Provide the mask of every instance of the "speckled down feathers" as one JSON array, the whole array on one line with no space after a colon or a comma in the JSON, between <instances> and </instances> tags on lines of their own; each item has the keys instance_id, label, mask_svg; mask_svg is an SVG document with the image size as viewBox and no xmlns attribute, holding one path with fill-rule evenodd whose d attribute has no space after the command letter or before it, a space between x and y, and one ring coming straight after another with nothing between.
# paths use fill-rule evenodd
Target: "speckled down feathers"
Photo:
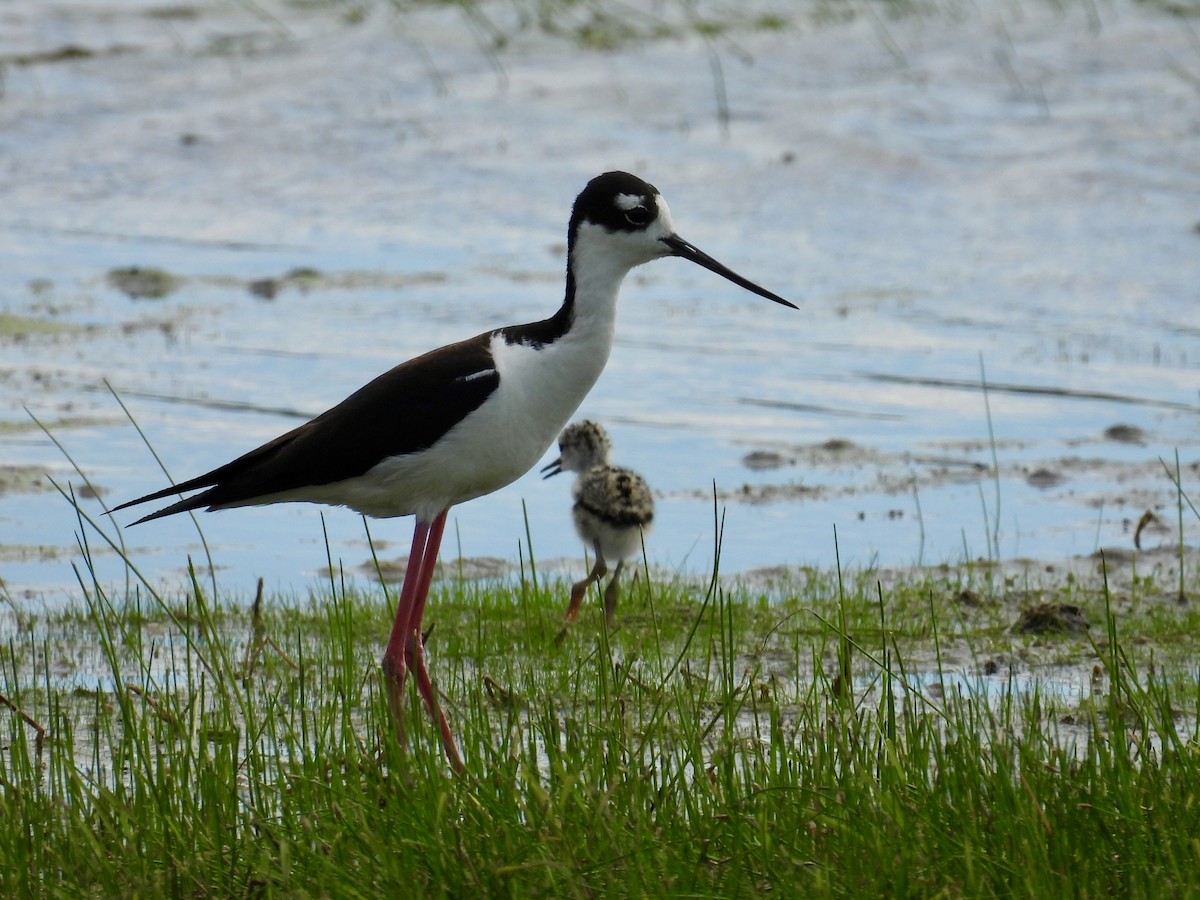
<instances>
[{"instance_id":1,"label":"speckled down feathers","mask_svg":"<svg viewBox=\"0 0 1200 900\"><path fill-rule=\"evenodd\" d=\"M572 489L574 504L572 512L576 531L587 545L594 548L601 558L610 561L620 561L640 552L643 533L648 531L654 515L654 502L649 486L639 474L629 469L609 464L611 440L603 427L590 420L581 420L572 424L561 433L559 441L561 457L546 468L553 471L574 471L578 474Z\"/></svg>"},{"instance_id":2,"label":"speckled down feathers","mask_svg":"<svg viewBox=\"0 0 1200 900\"><path fill-rule=\"evenodd\" d=\"M606 465L609 461L611 450L611 440L603 427L590 420L581 420L568 426L561 434L559 440L560 456L559 463L563 471L571 471L582 473L596 466Z\"/></svg>"},{"instance_id":3,"label":"speckled down feathers","mask_svg":"<svg viewBox=\"0 0 1200 900\"><path fill-rule=\"evenodd\" d=\"M607 524L618 527L648 527L653 519L653 497L645 480L635 472L625 468L611 465L594 466L580 475L574 488L575 505Z\"/></svg>"}]
</instances>

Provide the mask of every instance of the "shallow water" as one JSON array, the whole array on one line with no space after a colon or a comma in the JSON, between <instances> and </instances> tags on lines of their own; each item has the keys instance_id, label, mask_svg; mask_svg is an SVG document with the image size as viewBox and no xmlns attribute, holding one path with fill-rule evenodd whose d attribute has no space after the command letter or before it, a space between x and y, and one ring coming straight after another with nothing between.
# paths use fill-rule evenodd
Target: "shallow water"
<instances>
[{"instance_id":1,"label":"shallow water","mask_svg":"<svg viewBox=\"0 0 1200 900\"><path fill-rule=\"evenodd\" d=\"M351 26L325 12L288 10L286 34L241 11L195 3L196 17L167 24L133 1L117 9L48 3L13 13L0 52L9 61L0 106L0 148L6 171L0 242L0 319L0 464L81 484L60 451L28 422L27 407L114 504L167 483L104 383L119 393L176 480L213 467L321 411L399 360L491 327L548 316L561 298L562 232L571 198L595 171L625 166L661 187L684 235L741 273L801 304L799 315L759 300L681 261L654 263L627 280L611 365L580 411L612 432L617 462L641 470L658 494L658 515L646 548L653 565L701 573L713 563L713 484L725 520L721 570L833 563L896 566L989 556L1053 559L1131 542L1140 516L1156 512L1142 544L1178 542L1177 494L1160 461L1179 462L1193 503L1200 483L1200 253L1195 82L1200 53L1188 23L1124 2L1099 9L1099 26L1080 11L989 5L953 16L857 19L815 27L799 13L786 29L739 27L718 45L731 120L722 134L705 43L689 37L634 43L616 52L581 51L568 41L517 29L494 65L452 10L372 11L367 26ZM318 581L326 556L319 510L300 505L201 516L225 588L249 595L259 575L273 591L302 592ZM538 560L578 559L565 478L542 482L534 472L505 490L453 511L445 554L512 560L526 554L523 504ZM0 492L0 574L13 596L70 591L76 514L55 492ZM175 581L201 549L194 526L182 516L125 532L136 562L149 576ZM337 509L324 514L333 558L353 570L369 559L360 518ZM160 267L179 281L165 300L132 299L106 280L112 268ZM371 525L385 559L405 555L412 526L402 520ZM16 64L14 56L83 42L94 57ZM263 300L248 285L300 267L316 271ZM99 552L102 579L120 578L120 566ZM1200 537L1196 516L1185 509L1183 540ZM502 27L511 7L489 6Z\"/></svg>"}]
</instances>

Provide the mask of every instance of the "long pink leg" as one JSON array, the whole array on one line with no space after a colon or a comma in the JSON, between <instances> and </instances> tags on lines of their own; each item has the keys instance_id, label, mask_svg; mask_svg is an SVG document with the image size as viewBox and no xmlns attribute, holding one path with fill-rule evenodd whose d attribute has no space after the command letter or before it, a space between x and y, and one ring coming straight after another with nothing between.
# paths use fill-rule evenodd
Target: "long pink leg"
<instances>
[{"instance_id":1,"label":"long pink leg","mask_svg":"<svg viewBox=\"0 0 1200 900\"><path fill-rule=\"evenodd\" d=\"M448 511L444 509L428 527L427 540L423 549L420 564L419 581L416 588L412 616L405 643L405 659L410 669L413 665L415 654L414 634L419 636L428 594L435 569Z\"/></svg>"},{"instance_id":2,"label":"long pink leg","mask_svg":"<svg viewBox=\"0 0 1200 900\"><path fill-rule=\"evenodd\" d=\"M448 761L455 770L461 772L464 767L447 720L438 702L436 692L426 666L422 634L422 620L429 590L435 568L448 510L444 510L435 520L431 527L426 547L412 628L409 633L405 649L405 657L409 667L416 671L418 689L422 696L431 717L439 727Z\"/></svg>"},{"instance_id":3,"label":"long pink leg","mask_svg":"<svg viewBox=\"0 0 1200 900\"><path fill-rule=\"evenodd\" d=\"M435 567L448 511L443 510L430 525L417 523L397 616L384 658L383 667L389 678L389 701L399 724L403 707L402 689L405 674L410 668L416 672L418 689L432 718L439 727L448 761L456 771L462 771L463 765L446 718L437 701L436 693L426 666L421 633L423 614ZM398 735L403 744L403 732L398 726ZM397 679L390 673L398 673Z\"/></svg>"},{"instance_id":4,"label":"long pink leg","mask_svg":"<svg viewBox=\"0 0 1200 900\"><path fill-rule=\"evenodd\" d=\"M407 637L413 626L414 599L421 580L421 570L431 525L418 520L415 525L413 539L404 580L397 606L395 619L382 662L388 693L389 705L397 730L397 740L403 746L407 745L403 728L403 687L407 672L406 655Z\"/></svg>"}]
</instances>

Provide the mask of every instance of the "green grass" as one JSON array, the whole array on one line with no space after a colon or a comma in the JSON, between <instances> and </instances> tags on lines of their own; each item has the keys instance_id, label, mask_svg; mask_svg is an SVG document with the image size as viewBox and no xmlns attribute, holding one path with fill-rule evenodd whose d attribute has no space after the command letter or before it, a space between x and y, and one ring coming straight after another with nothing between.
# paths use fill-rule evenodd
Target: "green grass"
<instances>
[{"instance_id":1,"label":"green grass","mask_svg":"<svg viewBox=\"0 0 1200 900\"><path fill-rule=\"evenodd\" d=\"M0 894L7 896L746 896L766 891L783 896L1200 896L1199 616L1190 606L1165 605L1152 580L1142 576L1133 599L1066 581L1047 595L1082 605L1093 626L1088 636L1020 637L1010 630L1013 584L957 568L922 573L883 588L874 575L803 572L766 587L641 578L623 597L616 632L605 634L594 601L560 649L555 646L567 585L544 577L496 584L439 580L429 610L431 665L467 763L462 777L451 774L415 694L409 700L407 753L395 744L377 664L391 619L383 592L348 589L336 581L307 599L268 598L257 618L246 601L212 601L203 582L166 598L140 587L116 597L90 581L84 567L78 606L56 611L24 609L0 653ZM1069 697L1027 685L1017 675L1065 668L1097 673L1092 687ZM985 680L953 677L975 671L996 659L1014 672ZM960 602L973 583L983 602ZM261 651L248 671L247 643Z\"/></svg>"}]
</instances>

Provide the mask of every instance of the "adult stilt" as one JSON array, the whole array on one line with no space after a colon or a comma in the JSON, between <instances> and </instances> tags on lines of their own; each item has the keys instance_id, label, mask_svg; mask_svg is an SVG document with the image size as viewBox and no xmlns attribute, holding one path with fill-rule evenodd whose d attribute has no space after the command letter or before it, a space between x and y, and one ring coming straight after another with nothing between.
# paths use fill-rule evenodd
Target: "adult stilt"
<instances>
[{"instance_id":1,"label":"adult stilt","mask_svg":"<svg viewBox=\"0 0 1200 900\"><path fill-rule=\"evenodd\" d=\"M567 228L566 274L562 304L549 318L492 329L430 351L390 369L310 421L206 473L118 505L113 511L177 495L181 498L137 520L141 523L199 508L214 510L288 502L307 502L341 506L378 518L417 516L410 559L383 665L390 707L403 745L403 685L409 670L415 670L419 692L439 728L449 762L458 770L462 763L426 667L421 635L422 618L448 509L509 485L537 463L600 376L612 347L619 290L627 272L639 265L670 256L688 260L766 299L793 308L792 303L740 276L680 237L666 204L656 187L626 172L607 172L591 180L576 199ZM395 327L381 319L376 328Z\"/></svg>"}]
</instances>

